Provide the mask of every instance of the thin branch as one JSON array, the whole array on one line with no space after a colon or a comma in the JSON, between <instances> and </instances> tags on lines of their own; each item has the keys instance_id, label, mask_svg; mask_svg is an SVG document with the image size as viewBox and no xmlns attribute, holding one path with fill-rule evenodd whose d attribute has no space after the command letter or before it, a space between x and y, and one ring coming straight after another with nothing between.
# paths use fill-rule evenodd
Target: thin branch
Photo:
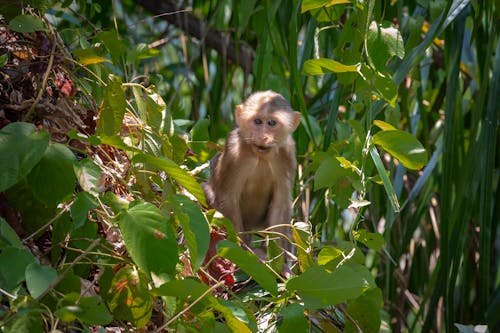
<instances>
[{"instance_id":1,"label":"thin branch","mask_svg":"<svg viewBox=\"0 0 500 333\"><path fill-rule=\"evenodd\" d=\"M253 67L253 62L255 55L255 51L247 45L239 43L231 38L231 36L223 32L210 28L205 22L194 15L188 12L183 8L178 8L174 2L168 1L144 0L135 0L136 3L157 16L161 15L163 19L186 32L190 35L198 39L206 46L216 50L225 57L232 62L239 65L247 73L252 73Z\"/></svg>"}]
</instances>

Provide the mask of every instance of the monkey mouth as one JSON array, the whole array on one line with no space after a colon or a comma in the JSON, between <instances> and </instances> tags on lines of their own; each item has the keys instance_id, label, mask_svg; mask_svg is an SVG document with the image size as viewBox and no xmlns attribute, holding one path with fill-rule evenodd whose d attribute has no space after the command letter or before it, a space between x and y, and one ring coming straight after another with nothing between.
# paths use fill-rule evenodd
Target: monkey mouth
<instances>
[{"instance_id":1,"label":"monkey mouth","mask_svg":"<svg viewBox=\"0 0 500 333\"><path fill-rule=\"evenodd\" d=\"M255 145L255 149L256 148L258 152L267 152L271 150L271 146L265 146L259 145Z\"/></svg>"}]
</instances>

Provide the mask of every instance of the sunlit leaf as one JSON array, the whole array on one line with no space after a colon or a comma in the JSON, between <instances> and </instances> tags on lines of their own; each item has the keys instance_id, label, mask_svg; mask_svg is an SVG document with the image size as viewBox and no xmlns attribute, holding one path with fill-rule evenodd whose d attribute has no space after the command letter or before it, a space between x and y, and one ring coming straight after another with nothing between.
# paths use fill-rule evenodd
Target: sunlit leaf
<instances>
[{"instance_id":1,"label":"sunlit leaf","mask_svg":"<svg viewBox=\"0 0 500 333\"><path fill-rule=\"evenodd\" d=\"M84 66L106 62L111 63L111 60L102 56L98 55L98 49L96 48L86 48L88 49L74 50L72 52L77 58L79 63Z\"/></svg>"},{"instance_id":2,"label":"sunlit leaf","mask_svg":"<svg viewBox=\"0 0 500 333\"><path fill-rule=\"evenodd\" d=\"M339 4L343 4L350 3L350 1L348 0L304 0L302 3L301 12L304 13L304 12L319 8L327 7Z\"/></svg>"},{"instance_id":3,"label":"sunlit leaf","mask_svg":"<svg viewBox=\"0 0 500 333\"><path fill-rule=\"evenodd\" d=\"M145 326L149 321L152 314L153 304L153 300L148 288L148 278L144 273L131 266L126 266L119 270L113 278L110 293L112 297L109 303L110 308L115 318L131 322L135 327L139 329Z\"/></svg>"},{"instance_id":4,"label":"sunlit leaf","mask_svg":"<svg viewBox=\"0 0 500 333\"><path fill-rule=\"evenodd\" d=\"M373 137L373 142L380 146L403 164L407 168L416 170L421 168L428 162L428 156L426 151L420 142L412 135L406 131L396 130L387 130L376 133Z\"/></svg>"},{"instance_id":5,"label":"sunlit leaf","mask_svg":"<svg viewBox=\"0 0 500 333\"><path fill-rule=\"evenodd\" d=\"M74 170L78 181L80 185L84 191L89 192L93 194L100 192L99 185L101 177L101 170L99 166L95 164L92 160L84 159L74 165Z\"/></svg>"},{"instance_id":6,"label":"sunlit leaf","mask_svg":"<svg viewBox=\"0 0 500 333\"><path fill-rule=\"evenodd\" d=\"M303 73L307 75L321 75L335 73L358 72L359 65L345 65L334 60L330 59L321 58L319 59L312 59L305 61L303 69Z\"/></svg>"}]
</instances>

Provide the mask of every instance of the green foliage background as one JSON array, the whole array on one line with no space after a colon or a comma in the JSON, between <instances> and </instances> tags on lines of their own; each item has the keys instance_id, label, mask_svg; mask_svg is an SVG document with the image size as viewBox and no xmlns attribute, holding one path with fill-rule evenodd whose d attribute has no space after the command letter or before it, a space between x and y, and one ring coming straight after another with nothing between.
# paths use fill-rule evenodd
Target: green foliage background
<instances>
[{"instance_id":1,"label":"green foliage background","mask_svg":"<svg viewBox=\"0 0 500 333\"><path fill-rule=\"evenodd\" d=\"M189 1L181 8L169 1L104 1L33 2L36 10L4 5L2 14L14 31L57 33L73 55L78 102L99 108L96 135L67 134L94 147L105 144L126 153L129 168L125 175L70 146L50 141L48 132L25 122L12 123L0 130L0 190L21 216L29 236L21 239L0 216L0 329L6 332L94 331L116 326L149 331L301 331L392 332L465 331L470 328L456 324L485 324L492 333L500 328L499 222L500 218L498 126L500 114L500 5L498 1L305 1L255 0ZM227 291L228 300L216 293L221 284L205 286L196 275L208 250L211 228L229 224L206 209L200 184L208 175L203 166L215 153L233 124L233 108L253 91L268 89L282 93L304 117L295 135L299 167L294 192L294 222L291 242L295 245L297 261L290 278L279 277L280 258L265 265L236 245L236 234L229 228L229 240L219 243L217 255L231 260L256 283L237 291ZM29 241L50 230L51 251L43 256L32 253ZM126 196L102 187L103 174L128 190ZM115 244L99 230L96 221L120 236ZM96 294L81 293L90 284L99 287ZM270 252L280 253L279 248L270 246Z\"/></svg>"}]
</instances>

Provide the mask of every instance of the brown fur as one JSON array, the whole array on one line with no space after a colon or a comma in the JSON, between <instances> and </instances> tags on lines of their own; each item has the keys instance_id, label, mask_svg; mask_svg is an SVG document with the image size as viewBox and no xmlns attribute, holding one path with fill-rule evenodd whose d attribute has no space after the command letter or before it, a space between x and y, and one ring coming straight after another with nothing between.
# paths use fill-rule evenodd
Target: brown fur
<instances>
[{"instance_id":1,"label":"brown fur","mask_svg":"<svg viewBox=\"0 0 500 333\"><path fill-rule=\"evenodd\" d=\"M209 205L219 211L233 222L238 232L255 230L290 222L292 213L291 192L294 180L296 167L295 146L291 134L298 126L300 122L300 113L292 110L289 104L281 95L271 91L253 93L243 104L236 107L235 115L237 127L230 132L227 138L225 149L212 160L211 175L207 183L202 184ZM260 119L262 123L256 124L254 119Z\"/></svg>"}]
</instances>

